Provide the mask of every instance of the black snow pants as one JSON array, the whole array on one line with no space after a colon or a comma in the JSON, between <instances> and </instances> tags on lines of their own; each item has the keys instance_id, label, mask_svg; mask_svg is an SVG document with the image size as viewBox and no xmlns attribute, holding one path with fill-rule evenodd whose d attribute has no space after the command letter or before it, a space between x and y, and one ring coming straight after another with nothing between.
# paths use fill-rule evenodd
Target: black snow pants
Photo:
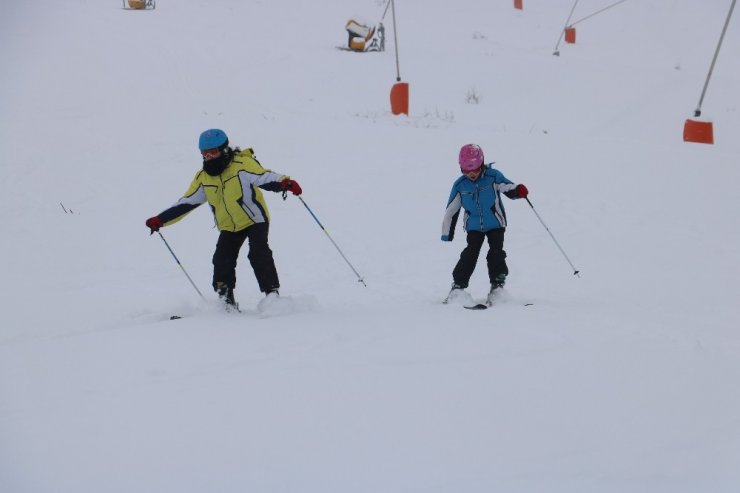
<instances>
[{"instance_id":1,"label":"black snow pants","mask_svg":"<svg viewBox=\"0 0 740 493\"><path fill-rule=\"evenodd\" d=\"M241 248L246 239L249 238L249 250L248 257L261 291L266 293L279 287L279 281L271 249L268 244L268 235L269 227L268 223L257 223L240 231L234 232L222 231L218 239L215 252L213 256L213 286L215 290L218 282L224 283L233 290L236 284L236 271L237 259Z\"/></svg>"},{"instance_id":2,"label":"black snow pants","mask_svg":"<svg viewBox=\"0 0 740 493\"><path fill-rule=\"evenodd\" d=\"M488 238L489 250L486 258L487 260L488 274L492 284L499 274L508 275L508 268L505 261L506 253L503 249L505 228L501 228L491 230L485 233L474 231L467 232L467 246L461 253L460 258L453 271L453 280L456 285L467 288L471 277L476 266L478 259L484 240Z\"/></svg>"}]
</instances>

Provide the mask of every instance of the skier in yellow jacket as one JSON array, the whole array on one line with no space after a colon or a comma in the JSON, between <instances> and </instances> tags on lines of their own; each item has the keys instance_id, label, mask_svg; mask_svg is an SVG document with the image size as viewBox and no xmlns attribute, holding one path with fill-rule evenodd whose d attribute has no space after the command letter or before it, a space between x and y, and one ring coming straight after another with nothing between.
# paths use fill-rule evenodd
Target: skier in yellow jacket
<instances>
[{"instance_id":1,"label":"skier in yellow jacket","mask_svg":"<svg viewBox=\"0 0 740 493\"><path fill-rule=\"evenodd\" d=\"M207 201L210 205L220 232L213 258L213 288L227 305L235 308L234 290L236 283L236 267L238 255L245 240L249 240L249 259L261 291L268 296L278 296L279 280L271 250L268 245L269 213L261 189L298 195L302 193L300 185L289 177L263 168L254 156L252 149L231 148L226 134L221 129L210 129L200 133L199 146L203 159L203 168L197 172L188 190L173 206L146 220L146 225L153 233L162 227L175 223L195 208Z\"/></svg>"}]
</instances>

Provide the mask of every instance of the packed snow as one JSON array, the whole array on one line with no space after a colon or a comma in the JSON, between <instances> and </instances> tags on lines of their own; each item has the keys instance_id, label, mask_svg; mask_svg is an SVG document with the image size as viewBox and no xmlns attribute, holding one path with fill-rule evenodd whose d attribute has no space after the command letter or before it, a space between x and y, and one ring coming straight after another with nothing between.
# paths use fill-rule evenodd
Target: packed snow
<instances>
[{"instance_id":1,"label":"packed snow","mask_svg":"<svg viewBox=\"0 0 740 493\"><path fill-rule=\"evenodd\" d=\"M576 44L557 41L574 2L526 0L520 11L509 0L441 2L396 0L399 75L410 87L410 115L391 115L389 94L397 75L391 12L385 14L386 52L345 52L347 19L377 25L386 7L384 0L266 2L261 0L161 1L150 11L124 10L119 0L5 1L0 16L0 145L2 149L0 364L0 490L4 493L307 492L314 493L583 492L736 492L740 490L740 261L739 198L740 19L732 19L703 103L701 121L713 121L715 145L683 142L683 121L693 116L731 1L629 0L577 24ZM196 141L202 129L224 128L234 146L252 147L263 166L295 178L329 238L298 199L265 192L271 212L270 240L280 277L282 299L266 307L243 249L235 294L243 313L224 313L211 289L211 258L218 233L207 205L160 232L206 299L201 299L158 235L150 235L143 221L175 203L201 165ZM532 202L505 199L509 274L504 301L483 312L442 304L452 281L451 272L466 241L460 225L453 243L440 242L442 217L451 185L458 176L457 150L471 141L513 182L527 184ZM468 293L476 300L485 298L488 287L483 251ZM615 3L609 0L579 1L574 21ZM367 285L362 284L329 239L333 239ZM536 212L578 270L574 272Z\"/></svg>"}]
</instances>

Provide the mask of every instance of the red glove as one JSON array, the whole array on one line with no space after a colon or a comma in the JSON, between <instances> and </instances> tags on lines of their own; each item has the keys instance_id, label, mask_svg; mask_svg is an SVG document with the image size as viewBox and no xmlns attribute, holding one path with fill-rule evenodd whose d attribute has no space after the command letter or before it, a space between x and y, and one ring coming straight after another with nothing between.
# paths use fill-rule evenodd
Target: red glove
<instances>
[{"instance_id":1,"label":"red glove","mask_svg":"<svg viewBox=\"0 0 740 493\"><path fill-rule=\"evenodd\" d=\"M280 186L283 191L289 191L297 196L301 195L302 190L299 184L294 180L288 179L290 178L286 178L281 181Z\"/></svg>"},{"instance_id":2,"label":"red glove","mask_svg":"<svg viewBox=\"0 0 740 493\"><path fill-rule=\"evenodd\" d=\"M160 229L163 225L163 224L161 220L157 215L146 220L146 226L150 228L152 234Z\"/></svg>"},{"instance_id":3,"label":"red glove","mask_svg":"<svg viewBox=\"0 0 740 493\"><path fill-rule=\"evenodd\" d=\"M528 190L526 186L522 184L520 184L516 186L515 191L517 198L526 198L528 195Z\"/></svg>"}]
</instances>

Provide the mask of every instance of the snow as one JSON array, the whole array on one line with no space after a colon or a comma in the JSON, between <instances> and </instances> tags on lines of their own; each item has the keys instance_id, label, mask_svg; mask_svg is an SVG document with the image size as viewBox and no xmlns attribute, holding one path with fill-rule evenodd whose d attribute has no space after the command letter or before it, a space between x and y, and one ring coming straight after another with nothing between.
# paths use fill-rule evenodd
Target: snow
<instances>
[{"instance_id":1,"label":"snow","mask_svg":"<svg viewBox=\"0 0 740 493\"><path fill-rule=\"evenodd\" d=\"M390 115L389 92L396 79L392 22L387 14L387 52L360 54L342 51L347 19L376 24L385 8L383 1L265 2L257 0L159 1L154 11L124 11L119 1L5 2L0 20L0 144L2 152L0 363L0 492L489 492L734 492L740 489L739 229L736 185L740 179L738 25L731 21L703 106L702 120L713 121L716 145L682 142L683 122L693 115L730 2L667 0L624 3L577 25L577 44L559 43L560 57L552 54L572 1L528 2L520 12L510 2L397 0L400 75L410 86L410 116ZM201 300L157 235L150 236L143 221L177 201L200 165L196 136L210 126L225 129L234 145L253 148L263 165L299 180L307 203L368 285L363 286L298 199L270 193L271 235L284 301L265 307L243 251L236 294L244 313L224 314L210 291L211 257L217 234L206 206L161 232L207 300ZM442 304L465 236L459 228L453 244L439 242L440 227L461 144L477 142L510 180L528 185L531 202L582 275L577 277L526 202L507 200L508 301L483 312ZM469 292L483 299L489 286L481 258ZM573 18L580 19L614 2L580 1Z\"/></svg>"}]
</instances>

